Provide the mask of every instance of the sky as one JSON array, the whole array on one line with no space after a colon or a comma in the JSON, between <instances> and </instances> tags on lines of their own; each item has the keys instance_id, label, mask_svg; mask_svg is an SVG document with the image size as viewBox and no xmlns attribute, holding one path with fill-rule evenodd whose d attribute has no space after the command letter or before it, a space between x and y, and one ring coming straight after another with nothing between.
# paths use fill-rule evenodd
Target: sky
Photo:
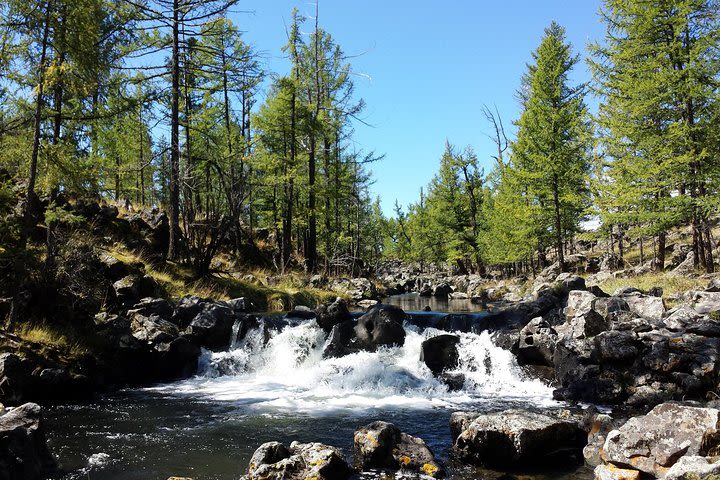
<instances>
[{"instance_id":1,"label":"sky","mask_svg":"<svg viewBox=\"0 0 720 480\"><path fill-rule=\"evenodd\" d=\"M357 98L363 98L367 105L360 122L356 122L353 148L385 157L370 166L374 180L370 193L380 197L384 213L391 216L396 199L403 208L418 200L421 187L426 186L436 172L447 140L459 148L472 145L486 173L492 168L495 145L488 136L493 131L482 113L483 105L497 108L511 137L514 132L512 123L520 114L515 95L522 75L547 26L554 20L566 27L568 39L582 59L572 76L572 82L584 82L590 79L584 59L588 43L604 39L604 28L597 15L601 0L448 0L444 1L410 0L319 0L319 23L351 58ZM260 0L241 0L230 16L244 33L245 40L261 52L268 70L280 74L286 74L290 65L282 52L292 7L314 20L316 4L312 1ZM309 34L315 23L308 21L303 32Z\"/></svg>"}]
</instances>

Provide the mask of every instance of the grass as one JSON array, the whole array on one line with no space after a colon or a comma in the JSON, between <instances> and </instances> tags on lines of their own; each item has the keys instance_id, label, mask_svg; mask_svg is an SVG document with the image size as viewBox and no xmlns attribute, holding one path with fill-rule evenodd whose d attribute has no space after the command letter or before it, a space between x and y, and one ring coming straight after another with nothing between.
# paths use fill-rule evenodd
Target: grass
<instances>
[{"instance_id":1,"label":"grass","mask_svg":"<svg viewBox=\"0 0 720 480\"><path fill-rule=\"evenodd\" d=\"M598 285L604 291L611 294L620 287L627 286L637 288L641 290L646 291L654 287L663 287L663 297L692 290L703 289L707 286L707 280L696 278L680 276L671 276L666 273L654 272L623 278L610 279Z\"/></svg>"},{"instance_id":2,"label":"grass","mask_svg":"<svg viewBox=\"0 0 720 480\"><path fill-rule=\"evenodd\" d=\"M88 354L93 350L92 346L84 339L77 336L68 329L42 322L40 323L21 324L13 333L26 343L34 345L39 348L33 348L34 353L39 353L44 356L50 356L48 352L54 352L60 356L60 358L73 359L79 358Z\"/></svg>"},{"instance_id":3,"label":"grass","mask_svg":"<svg viewBox=\"0 0 720 480\"><path fill-rule=\"evenodd\" d=\"M108 254L129 265L138 265L142 263L144 272L155 280L161 290L162 296L172 299L177 299L189 295L218 300L228 300L232 298L244 297L249 300L257 311L285 311L300 305L315 308L318 304L332 300L337 297L337 293L306 287L301 276L294 273L284 275L277 285L268 285L262 280L272 276L271 272L264 270L254 270L243 273L252 275L253 280L238 278L241 274L218 273L208 278L197 279L190 268L177 263L168 262L162 266L157 266L143 260L142 256L117 246L107 250Z\"/></svg>"}]
</instances>

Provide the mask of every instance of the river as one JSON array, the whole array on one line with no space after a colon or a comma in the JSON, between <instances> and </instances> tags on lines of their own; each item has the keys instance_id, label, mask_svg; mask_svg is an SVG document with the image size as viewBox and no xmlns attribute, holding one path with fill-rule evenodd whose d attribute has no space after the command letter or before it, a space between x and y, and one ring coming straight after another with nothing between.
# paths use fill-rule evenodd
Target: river
<instances>
[{"instance_id":1,"label":"river","mask_svg":"<svg viewBox=\"0 0 720 480\"><path fill-rule=\"evenodd\" d=\"M538 380L528 378L516 363L512 354L493 345L489 334L460 333L460 363L455 373L466 375L462 390L451 392L419 361L422 340L446 332L407 325L405 346L356 353L340 358L322 358L325 333L311 321L295 323L272 335L266 344L262 330L256 330L226 352L202 352L199 375L187 380L143 389L124 390L104 396L97 402L53 407L47 413L49 446L68 473L64 480L164 480L171 476L191 477L197 480L236 480L245 472L253 451L265 441L318 441L342 448L350 459L353 433L357 427L379 419L395 423L401 430L424 439L440 460L449 464L451 479L500 478L500 473L470 468L453 468L449 455L451 440L448 422L451 413L458 410L493 411L514 407L547 410L564 406L552 400L552 389ZM535 478L593 478L586 468L569 467L568 471L535 472Z\"/></svg>"}]
</instances>

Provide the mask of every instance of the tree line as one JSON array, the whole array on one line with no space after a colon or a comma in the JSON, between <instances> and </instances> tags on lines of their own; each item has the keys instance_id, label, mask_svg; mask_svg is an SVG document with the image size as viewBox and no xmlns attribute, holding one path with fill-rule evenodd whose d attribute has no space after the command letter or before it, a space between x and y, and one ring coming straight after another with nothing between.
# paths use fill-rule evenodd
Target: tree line
<instances>
[{"instance_id":1,"label":"tree line","mask_svg":"<svg viewBox=\"0 0 720 480\"><path fill-rule=\"evenodd\" d=\"M593 79L585 84L572 84L569 74L581 59L566 39L564 28L554 22L548 27L523 76L517 95L521 108L514 139L509 140L500 114L486 107L481 112L489 122L497 150L490 173L484 174L473 151L460 152L448 143L438 172L417 201L404 210L397 204L395 218L391 220L385 247L387 254L411 261L449 262L460 272L481 272L489 266L499 266L509 271L539 269L549 264L548 254L563 267L576 239L606 239L622 264L628 241L639 246L642 264L648 257L656 271L665 268L666 237L671 228L688 226L692 234L692 255L695 267L712 273L717 253L712 231L720 200L720 3L715 0L604 0L600 15L607 29L604 42L589 45L587 60ZM592 115L586 104L591 94L599 100L598 112ZM601 226L593 232L583 232L582 224L592 219ZM647 241L652 255L644 254Z\"/></svg>"},{"instance_id":2,"label":"tree line","mask_svg":"<svg viewBox=\"0 0 720 480\"><path fill-rule=\"evenodd\" d=\"M279 248L269 260L279 272L291 268L333 271L360 270L367 261L380 255L382 216L376 199L371 198L367 164L377 158L373 154L352 149L353 123L361 114L365 104L355 96L351 63L333 37L319 25L317 9L309 35L300 33L308 20L293 10L284 51L291 65L288 73L268 73L256 48L245 41L239 27L228 18L238 0L2 0L0 6L0 162L5 178L3 200L12 185L22 181L21 227L3 236L3 243L24 247L34 226L46 222L47 207L59 204L61 198L92 198L117 201L137 209L156 207L167 211L171 231L166 259L187 262L201 275L209 274L212 258L221 250L240 252L248 245L265 241Z\"/></svg>"}]
</instances>

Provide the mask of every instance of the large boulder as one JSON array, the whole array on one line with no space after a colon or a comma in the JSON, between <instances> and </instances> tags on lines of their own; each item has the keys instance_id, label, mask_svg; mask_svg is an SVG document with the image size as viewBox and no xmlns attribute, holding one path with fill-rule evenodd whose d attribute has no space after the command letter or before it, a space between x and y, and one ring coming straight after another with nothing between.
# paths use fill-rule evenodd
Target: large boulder
<instances>
[{"instance_id":1,"label":"large boulder","mask_svg":"<svg viewBox=\"0 0 720 480\"><path fill-rule=\"evenodd\" d=\"M628 295L624 295L621 297L628 305L630 311L639 317L646 319L657 321L660 321L665 313L666 309L662 298L657 296L644 295L640 293L635 292Z\"/></svg>"},{"instance_id":2,"label":"large boulder","mask_svg":"<svg viewBox=\"0 0 720 480\"><path fill-rule=\"evenodd\" d=\"M195 316L183 333L183 335L189 338L196 344L214 351L223 351L228 349L232 342L233 326L237 320L233 310L228 307L222 306L214 306L209 308L205 308Z\"/></svg>"},{"instance_id":3,"label":"large boulder","mask_svg":"<svg viewBox=\"0 0 720 480\"><path fill-rule=\"evenodd\" d=\"M434 287L432 294L434 297L443 298L447 298L453 292L453 288L450 284L446 282L442 282Z\"/></svg>"},{"instance_id":4,"label":"large boulder","mask_svg":"<svg viewBox=\"0 0 720 480\"><path fill-rule=\"evenodd\" d=\"M566 465L569 457L577 461L582 456L581 451L587 440L585 432L581 430L577 423L555 418L548 415L517 409L497 413L483 414L476 417L456 439L454 449L460 459L470 463L489 466L501 466Z\"/></svg>"},{"instance_id":5,"label":"large boulder","mask_svg":"<svg viewBox=\"0 0 720 480\"><path fill-rule=\"evenodd\" d=\"M138 313L134 313L131 318L130 328L133 336L139 340L152 344L167 342L171 341L179 336L179 329L175 324L156 315L145 316Z\"/></svg>"},{"instance_id":6,"label":"large boulder","mask_svg":"<svg viewBox=\"0 0 720 480\"><path fill-rule=\"evenodd\" d=\"M376 421L357 430L354 435L355 465L360 470L378 469L401 470L424 474L431 477L436 478L444 476L444 471L440 465L435 459L432 452L422 439L411 436L401 431L391 423L380 421Z\"/></svg>"},{"instance_id":7,"label":"large boulder","mask_svg":"<svg viewBox=\"0 0 720 480\"><path fill-rule=\"evenodd\" d=\"M557 333L549 323L541 317L537 317L529 322L526 326L520 330L519 337L517 357L521 364L532 365L553 366L552 360L558 336Z\"/></svg>"},{"instance_id":8,"label":"large boulder","mask_svg":"<svg viewBox=\"0 0 720 480\"><path fill-rule=\"evenodd\" d=\"M321 328L327 332L331 331L335 325L339 324L352 318L345 300L341 298L337 298L334 302L318 306L315 312L316 322Z\"/></svg>"},{"instance_id":9,"label":"large boulder","mask_svg":"<svg viewBox=\"0 0 720 480\"><path fill-rule=\"evenodd\" d=\"M421 346L421 353L420 360L424 362L433 373L435 375L439 375L444 371L453 369L457 367L459 358L457 346L461 340L457 335L443 334L424 341Z\"/></svg>"},{"instance_id":10,"label":"large boulder","mask_svg":"<svg viewBox=\"0 0 720 480\"><path fill-rule=\"evenodd\" d=\"M656 406L648 415L632 418L619 428L608 433L603 449L603 460L620 467L635 469L658 478L664 478L668 471L683 457L699 456L703 457L717 455L720 451L720 410L687 406L678 404L667 403Z\"/></svg>"},{"instance_id":11,"label":"large boulder","mask_svg":"<svg viewBox=\"0 0 720 480\"><path fill-rule=\"evenodd\" d=\"M4 480L41 480L46 478L57 470L56 462L47 449L43 425L41 408L38 404L27 403L0 416L0 478Z\"/></svg>"},{"instance_id":12,"label":"large boulder","mask_svg":"<svg viewBox=\"0 0 720 480\"><path fill-rule=\"evenodd\" d=\"M719 457L684 456L667 471L664 477L665 480L717 480L720 476L720 461Z\"/></svg>"},{"instance_id":13,"label":"large boulder","mask_svg":"<svg viewBox=\"0 0 720 480\"><path fill-rule=\"evenodd\" d=\"M18 404L26 400L30 396L34 381L32 374L33 367L30 362L12 353L2 353L0 356L0 399L7 404L13 405Z\"/></svg>"},{"instance_id":14,"label":"large boulder","mask_svg":"<svg viewBox=\"0 0 720 480\"><path fill-rule=\"evenodd\" d=\"M398 307L390 305L376 305L358 319L357 324L354 329L356 338L362 347L372 350L380 346L403 346L406 334L403 325L406 316L404 311Z\"/></svg>"},{"instance_id":15,"label":"large boulder","mask_svg":"<svg viewBox=\"0 0 720 480\"><path fill-rule=\"evenodd\" d=\"M287 448L279 442L269 442L260 446L251 458L247 475L241 477L246 480L278 480L301 479L334 480L343 480L349 477L353 472L345 460L341 451L337 448L319 443L309 443L305 444L294 442Z\"/></svg>"}]
</instances>

